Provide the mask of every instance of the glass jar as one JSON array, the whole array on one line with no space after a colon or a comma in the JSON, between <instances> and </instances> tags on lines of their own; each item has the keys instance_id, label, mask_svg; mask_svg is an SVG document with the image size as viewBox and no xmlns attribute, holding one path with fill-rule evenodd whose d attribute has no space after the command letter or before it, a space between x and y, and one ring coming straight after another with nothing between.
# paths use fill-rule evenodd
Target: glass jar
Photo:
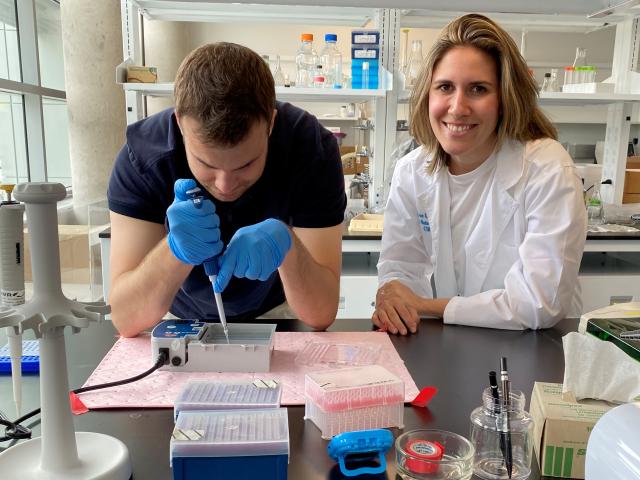
<instances>
[{"instance_id":1,"label":"glass jar","mask_svg":"<svg viewBox=\"0 0 640 480\"><path fill-rule=\"evenodd\" d=\"M586 204L587 211L588 225L600 225L604 224L604 209L602 200L600 192L598 185L595 185L593 191L587 201L587 206Z\"/></svg>"},{"instance_id":2,"label":"glass jar","mask_svg":"<svg viewBox=\"0 0 640 480\"><path fill-rule=\"evenodd\" d=\"M483 404L472 412L470 416L471 426L471 442L475 449L473 464L473 473L481 478L490 480L503 479L523 480L528 478L531 472L531 465L533 445L533 421L529 413L524 410L525 402L525 395L520 391L514 390L509 393L510 403L505 413L503 406L496 405L490 388L486 388L483 392L482 397ZM510 477L505 464L503 450L507 449L510 439L512 458L512 471ZM508 416L509 434L505 434L503 426L505 421Z\"/></svg>"},{"instance_id":3,"label":"glass jar","mask_svg":"<svg viewBox=\"0 0 640 480\"><path fill-rule=\"evenodd\" d=\"M552 81L551 77L551 73L548 72L544 74L544 76L543 83L541 88L541 92L553 92L551 82Z\"/></svg>"},{"instance_id":4,"label":"glass jar","mask_svg":"<svg viewBox=\"0 0 640 480\"><path fill-rule=\"evenodd\" d=\"M412 40L412 48L406 68L405 75L405 88L410 89L414 87L420 74L424 58L422 52L422 44L421 40Z\"/></svg>"}]
</instances>

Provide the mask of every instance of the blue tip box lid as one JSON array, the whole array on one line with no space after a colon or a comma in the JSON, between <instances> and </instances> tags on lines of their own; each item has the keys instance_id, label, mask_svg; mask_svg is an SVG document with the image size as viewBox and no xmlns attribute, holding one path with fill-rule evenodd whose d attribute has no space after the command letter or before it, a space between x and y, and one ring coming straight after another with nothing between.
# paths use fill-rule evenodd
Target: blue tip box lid
<instances>
[{"instance_id":1,"label":"blue tip box lid","mask_svg":"<svg viewBox=\"0 0 640 480\"><path fill-rule=\"evenodd\" d=\"M21 370L23 374L35 373L39 373L39 362L40 358L39 351L39 344L37 340L28 340L22 342L23 348L23 352L21 366L22 366ZM0 348L0 374L11 374L11 363L9 347L8 344Z\"/></svg>"}]
</instances>

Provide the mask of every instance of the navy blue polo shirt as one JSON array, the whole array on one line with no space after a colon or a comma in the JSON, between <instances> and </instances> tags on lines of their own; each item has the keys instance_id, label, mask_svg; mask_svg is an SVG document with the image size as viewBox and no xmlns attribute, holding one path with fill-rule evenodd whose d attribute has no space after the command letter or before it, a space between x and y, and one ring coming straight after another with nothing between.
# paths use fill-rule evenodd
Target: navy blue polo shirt
<instances>
[{"instance_id":1,"label":"navy blue polo shirt","mask_svg":"<svg viewBox=\"0 0 640 480\"><path fill-rule=\"evenodd\" d=\"M335 226L342 222L346 203L342 167L338 145L333 135L320 124L314 116L290 104L277 102L277 114L270 138L265 168L261 178L238 199L232 202L222 202L208 195L215 205L219 216L222 240L226 245L239 228L258 223L268 218L276 218L293 227L320 228ZM128 126L126 134L126 143L117 156L108 186L108 201L110 210L121 215L161 224L165 223L166 211L174 200L174 182L180 178L194 178L188 166L182 138L172 109L168 109ZM222 295L227 318L231 321L250 320L285 301L282 284L277 271L266 282L233 277ZM195 266L174 299L170 312L179 317L208 320L218 320L212 288L202 266Z\"/></svg>"}]
</instances>

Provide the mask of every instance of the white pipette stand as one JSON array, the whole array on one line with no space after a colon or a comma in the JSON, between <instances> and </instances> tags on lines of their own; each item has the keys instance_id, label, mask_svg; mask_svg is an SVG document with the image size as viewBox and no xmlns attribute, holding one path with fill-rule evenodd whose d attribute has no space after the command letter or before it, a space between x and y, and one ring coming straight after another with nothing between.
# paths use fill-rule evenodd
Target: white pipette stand
<instances>
[{"instance_id":1,"label":"white pipette stand","mask_svg":"<svg viewBox=\"0 0 640 480\"><path fill-rule=\"evenodd\" d=\"M0 470L2 478L62 480L130 480L132 473L129 453L123 442L111 436L90 432L75 432L70 408L64 330L69 325L73 334L89 326L89 321L101 321L110 308L101 303L82 303L67 299L61 291L60 265L56 203L66 197L65 187L57 183L23 183L14 188L14 197L25 204L30 237L34 294L30 301L13 309L0 311L0 328L9 327L19 334L28 329L32 329L39 340L40 360L41 424L42 436L16 444L0 454Z\"/></svg>"}]
</instances>

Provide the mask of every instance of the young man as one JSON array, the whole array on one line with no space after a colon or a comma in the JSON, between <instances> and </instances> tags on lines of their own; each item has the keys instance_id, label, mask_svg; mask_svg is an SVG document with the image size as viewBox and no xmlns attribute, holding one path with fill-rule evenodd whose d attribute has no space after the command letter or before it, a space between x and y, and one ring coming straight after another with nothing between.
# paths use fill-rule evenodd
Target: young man
<instances>
[{"instance_id":1,"label":"young man","mask_svg":"<svg viewBox=\"0 0 640 480\"><path fill-rule=\"evenodd\" d=\"M218 320L213 291L201 263L215 261L220 269L215 289L221 292L228 321L251 320L286 301L299 318L313 328L324 329L334 321L338 305L342 223L346 201L339 150L335 138L308 113L289 104L276 102L274 83L268 66L257 53L234 43L207 44L193 51L180 66L174 86L175 106L127 127L127 142L116 159L108 190L111 223L111 302L113 323L123 336L133 336L154 325L169 311L180 318ZM198 186L205 201L196 206L189 191Z\"/></svg>"}]
</instances>

